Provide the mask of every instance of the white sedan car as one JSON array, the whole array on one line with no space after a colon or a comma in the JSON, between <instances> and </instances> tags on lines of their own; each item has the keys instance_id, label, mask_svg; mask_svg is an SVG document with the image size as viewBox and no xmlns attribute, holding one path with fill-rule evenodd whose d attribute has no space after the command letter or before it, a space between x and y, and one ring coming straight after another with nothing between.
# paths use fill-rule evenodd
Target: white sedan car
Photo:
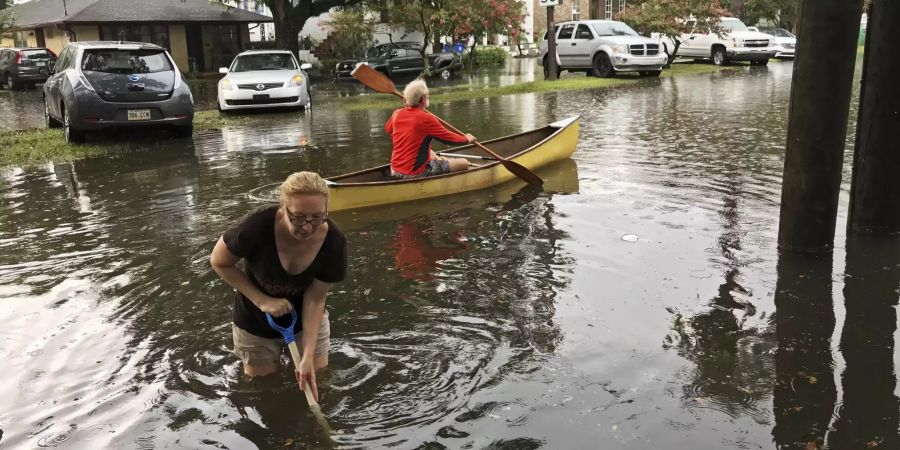
<instances>
[{"instance_id":1,"label":"white sedan car","mask_svg":"<svg viewBox=\"0 0 900 450\"><path fill-rule=\"evenodd\" d=\"M759 27L758 31L772 36L770 46L776 51L775 58L794 58L795 54L797 40L795 35L788 31L782 28L770 27Z\"/></svg>"},{"instance_id":2,"label":"white sedan car","mask_svg":"<svg viewBox=\"0 0 900 450\"><path fill-rule=\"evenodd\" d=\"M300 65L290 51L270 50L253 50L243 52L237 55L229 68L219 68L220 73L225 75L218 83L218 107L220 111L256 108L296 107L309 108L311 104L311 98L308 79L306 71L313 66L307 63Z\"/></svg>"}]
</instances>

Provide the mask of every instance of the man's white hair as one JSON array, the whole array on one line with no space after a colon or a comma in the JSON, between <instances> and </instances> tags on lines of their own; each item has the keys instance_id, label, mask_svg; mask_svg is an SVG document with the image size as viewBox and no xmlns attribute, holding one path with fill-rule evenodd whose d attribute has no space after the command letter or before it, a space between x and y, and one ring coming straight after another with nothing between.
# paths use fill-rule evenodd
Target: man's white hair
<instances>
[{"instance_id":1,"label":"man's white hair","mask_svg":"<svg viewBox=\"0 0 900 450\"><path fill-rule=\"evenodd\" d=\"M430 93L424 80L417 79L409 83L404 90L403 95L407 105L414 107L419 106L419 105L424 97Z\"/></svg>"}]
</instances>

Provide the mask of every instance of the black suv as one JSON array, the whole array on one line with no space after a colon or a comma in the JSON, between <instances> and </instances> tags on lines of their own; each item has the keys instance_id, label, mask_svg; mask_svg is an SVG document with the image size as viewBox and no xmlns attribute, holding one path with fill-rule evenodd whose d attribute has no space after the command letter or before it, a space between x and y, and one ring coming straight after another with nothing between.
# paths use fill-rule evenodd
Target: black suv
<instances>
[{"instance_id":1,"label":"black suv","mask_svg":"<svg viewBox=\"0 0 900 450\"><path fill-rule=\"evenodd\" d=\"M376 45L368 48L364 60L345 60L336 65L336 77L340 80L353 79L351 73L358 63L363 62L391 77L402 76L417 76L426 69L419 51L421 44L414 42L399 42ZM430 56L431 62L431 72L439 75L445 79L449 78L452 74L463 67L460 58L451 53L438 53Z\"/></svg>"},{"instance_id":2,"label":"black suv","mask_svg":"<svg viewBox=\"0 0 900 450\"><path fill-rule=\"evenodd\" d=\"M46 48L15 48L11 49L0 49L0 87L12 90L26 85L32 87L36 84L45 82L49 76L49 71L55 63L57 57L52 51Z\"/></svg>"}]
</instances>

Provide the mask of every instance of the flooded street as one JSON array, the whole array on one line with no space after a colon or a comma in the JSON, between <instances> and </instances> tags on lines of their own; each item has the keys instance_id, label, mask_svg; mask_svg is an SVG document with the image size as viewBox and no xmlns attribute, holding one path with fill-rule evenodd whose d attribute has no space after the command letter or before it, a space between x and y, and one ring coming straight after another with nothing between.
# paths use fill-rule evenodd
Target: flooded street
<instances>
[{"instance_id":1,"label":"flooded street","mask_svg":"<svg viewBox=\"0 0 900 450\"><path fill-rule=\"evenodd\" d=\"M855 120L852 113L834 255L814 257L779 256L776 244L792 64L773 62L767 67L652 80L613 89L499 97L438 105L433 110L461 129L486 139L533 129L580 113L581 139L573 158L537 172L548 181L543 192L517 181L491 189L441 199L332 214L350 243L349 277L328 295L332 337L331 364L320 383L322 409L335 432L332 443L319 430L286 364L276 377L248 381L231 349L232 290L209 268L208 255L223 230L272 193L273 186L298 169L331 176L387 162L390 150L383 128L391 110L343 110L325 101L310 111L279 114L264 126L231 126L197 135L189 147L181 141L160 141L108 157L23 169L0 169L0 355L7 368L0 390L0 449L199 448L353 448L630 449L813 448L899 448L900 405L894 369L898 363L896 306L900 293L900 240L847 239L845 231ZM520 75L503 74L484 83L504 83Z\"/></svg>"}]
</instances>

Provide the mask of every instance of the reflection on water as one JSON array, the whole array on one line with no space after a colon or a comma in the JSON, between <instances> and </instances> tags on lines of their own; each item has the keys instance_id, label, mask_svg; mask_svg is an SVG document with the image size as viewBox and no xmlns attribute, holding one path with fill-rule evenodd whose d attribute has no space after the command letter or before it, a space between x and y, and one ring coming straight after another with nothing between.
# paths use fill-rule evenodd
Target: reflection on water
<instances>
[{"instance_id":1,"label":"reflection on water","mask_svg":"<svg viewBox=\"0 0 900 450\"><path fill-rule=\"evenodd\" d=\"M333 214L350 241L350 275L328 297L332 328L331 368L322 373L322 407L336 433L335 447L456 448L811 448L897 447L896 308L899 287L897 241L846 240L832 258L810 259L778 254L775 247L791 63L772 63L770 68L647 81L618 89L500 97L435 106L436 114L484 139L517 133L582 113L582 137L574 157L540 170L546 189L537 191L518 180L478 192ZM223 230L260 201L274 200L277 183L296 170L315 170L330 176L386 163L391 149L382 127L391 110L348 111L318 106L309 111L267 115L253 124L199 134L192 140L167 140L76 163L0 170L0 353L8 369L0 390L0 445L4 448L327 448L288 367L268 379L246 380L230 350L230 290L209 269L208 254ZM839 220L846 217L846 183Z\"/></svg>"}]
</instances>

